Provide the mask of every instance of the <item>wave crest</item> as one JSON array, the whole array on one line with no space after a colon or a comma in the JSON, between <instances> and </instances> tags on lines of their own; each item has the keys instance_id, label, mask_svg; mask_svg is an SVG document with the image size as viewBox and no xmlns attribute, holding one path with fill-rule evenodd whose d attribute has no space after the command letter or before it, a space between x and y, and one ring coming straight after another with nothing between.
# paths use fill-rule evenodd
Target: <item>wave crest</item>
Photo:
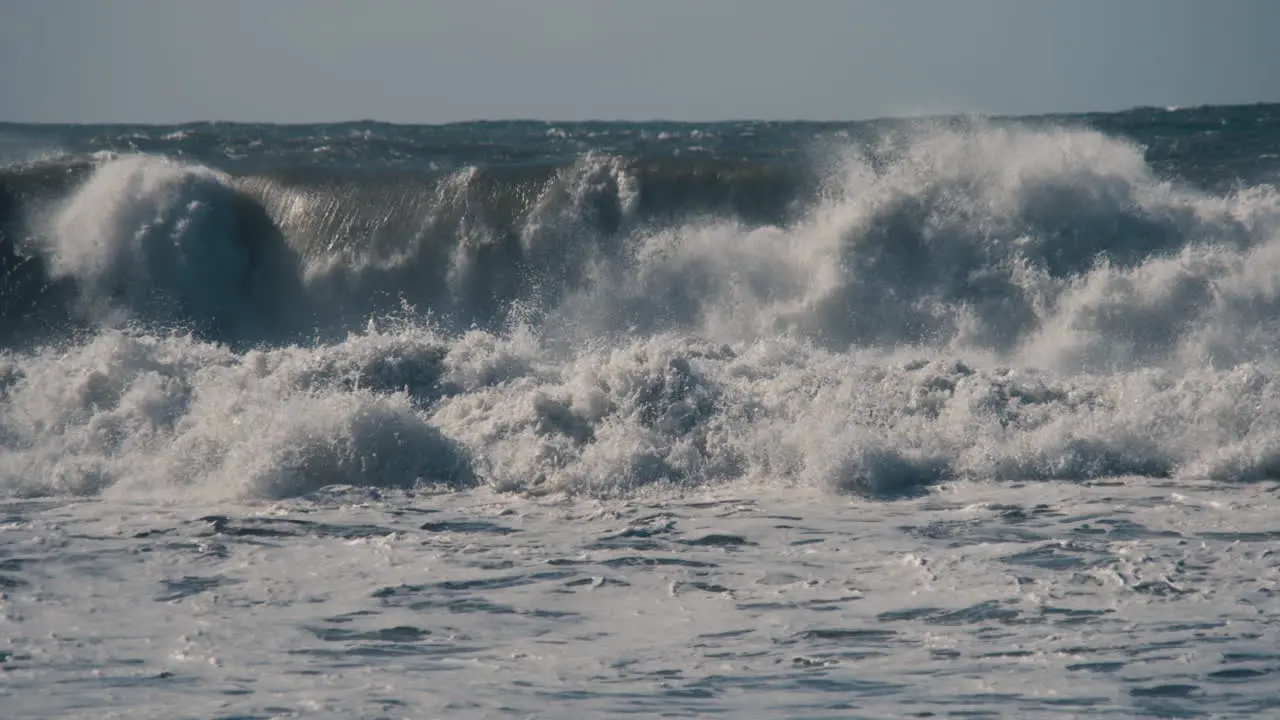
<instances>
[{"instance_id":1,"label":"wave crest","mask_svg":"<svg viewBox=\"0 0 1280 720\"><path fill-rule=\"evenodd\" d=\"M1121 475L1247 482L1273 477L1277 458L1280 294L1280 193L1265 185L1216 194L1165 180L1147 164L1138 145L1092 131L975 125L888 136L877 145L848 149L814 192L770 218L689 200L665 205L655 188L698 185L690 176L659 178L641 164L595 155L553 170L468 170L429 179L289 178L279 173L236 178L174 161L142 157L101 160L55 209L33 248L49 279L72 287L75 306L97 329L61 349L6 353L0 379L0 487L18 494L125 492L139 488L193 488L216 495L271 498L308 493L326 484L488 486L514 492L607 495L735 481L811 484L866 497L898 498L953 479L1082 479ZM773 182L729 174L707 181L708 196Z\"/></svg>"}]
</instances>

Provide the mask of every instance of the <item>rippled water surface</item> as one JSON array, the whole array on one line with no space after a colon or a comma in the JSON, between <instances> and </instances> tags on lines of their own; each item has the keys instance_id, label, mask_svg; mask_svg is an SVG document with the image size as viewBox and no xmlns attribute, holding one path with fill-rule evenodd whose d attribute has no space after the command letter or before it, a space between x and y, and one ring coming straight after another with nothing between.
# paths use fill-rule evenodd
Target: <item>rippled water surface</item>
<instances>
[{"instance_id":1,"label":"rippled water surface","mask_svg":"<svg viewBox=\"0 0 1280 720\"><path fill-rule=\"evenodd\" d=\"M1277 709L1278 634L1275 485L1230 490L1124 480L1086 485L957 486L894 504L815 497L809 492L730 492L629 501L516 500L479 493L378 496L335 491L267 507L168 508L15 502L3 505L3 701L11 717L572 717L729 715L734 717L1043 716L1264 716Z\"/></svg>"}]
</instances>

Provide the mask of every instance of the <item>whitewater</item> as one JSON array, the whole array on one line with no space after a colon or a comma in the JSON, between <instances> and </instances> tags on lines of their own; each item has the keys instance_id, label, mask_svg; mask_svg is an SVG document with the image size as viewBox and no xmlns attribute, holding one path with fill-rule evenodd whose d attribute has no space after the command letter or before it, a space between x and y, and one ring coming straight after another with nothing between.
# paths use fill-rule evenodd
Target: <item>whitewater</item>
<instances>
[{"instance_id":1,"label":"whitewater","mask_svg":"<svg viewBox=\"0 0 1280 720\"><path fill-rule=\"evenodd\" d=\"M0 126L0 716L16 718L504 718L728 715L767 718L986 716L1257 717L1278 711L1280 434L1280 105L1027 118L949 118L858 123L474 123L426 127L383 125Z\"/></svg>"}]
</instances>

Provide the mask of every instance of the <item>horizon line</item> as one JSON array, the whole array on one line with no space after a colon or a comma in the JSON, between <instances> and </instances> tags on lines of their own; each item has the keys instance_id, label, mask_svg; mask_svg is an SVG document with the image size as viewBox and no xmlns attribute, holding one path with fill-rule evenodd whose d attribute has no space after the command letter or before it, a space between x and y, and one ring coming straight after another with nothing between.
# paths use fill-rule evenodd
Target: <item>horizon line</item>
<instances>
[{"instance_id":1,"label":"horizon line","mask_svg":"<svg viewBox=\"0 0 1280 720\"><path fill-rule=\"evenodd\" d=\"M679 120L657 116L645 119L616 117L610 118L553 119L532 117L479 117L461 120L426 122L362 118L310 121L301 120L271 121L224 119L194 119L160 122L152 121L101 120L81 121L51 120L29 121L0 119L0 127L17 125L59 127L98 126L173 127L204 125L262 125L286 127L325 125L383 125L413 127L444 127L462 125L503 124L634 124L699 125L720 124L846 124L914 120L973 118L998 120L1117 114L1146 110L1177 112L1216 108L1230 108L1280 105L1280 100L1259 100L1241 102L1185 104L1139 104L1116 109L1098 109L1025 113L966 111L961 110L913 113L844 119L821 119L800 117L772 118L742 116L717 119Z\"/></svg>"}]
</instances>

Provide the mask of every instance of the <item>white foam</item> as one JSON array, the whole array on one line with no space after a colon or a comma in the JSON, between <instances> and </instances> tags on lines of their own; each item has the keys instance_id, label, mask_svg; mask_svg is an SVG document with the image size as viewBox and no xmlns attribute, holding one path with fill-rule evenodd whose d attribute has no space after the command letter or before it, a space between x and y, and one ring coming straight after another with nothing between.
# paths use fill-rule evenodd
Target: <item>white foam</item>
<instances>
[{"instance_id":1,"label":"white foam","mask_svg":"<svg viewBox=\"0 0 1280 720\"><path fill-rule=\"evenodd\" d=\"M259 220L245 211L245 205L228 176L207 168L158 157L132 155L107 160L98 165L89 179L49 216L47 229L38 236L43 242L51 277L73 279L81 295L80 312L101 325L113 326L130 321L146 321L214 333L216 337L257 336L276 327L265 320L286 297L280 288L297 284L294 268L280 257L282 248L266 246L273 241L249 224Z\"/></svg>"},{"instance_id":2,"label":"white foam","mask_svg":"<svg viewBox=\"0 0 1280 720\"><path fill-rule=\"evenodd\" d=\"M818 204L792 227L752 227L713 218L674 227L628 226L634 196L619 165L593 159L568 170L541 195L519 236L523 266L537 276L490 288L485 234L458 232L454 245L404 244L393 254L346 255L347 263L276 266L301 285L286 296L249 293L235 283L258 270L219 212L239 197L218 173L151 158L105 163L54 219L49 258L56 273L76 280L91 311L108 327L122 314L186 325L203 319L262 325L263 297L289 297L303 317L377 309L359 298L425 281L422 297L449 296L448 305L487 314L502 293L521 287L506 330L445 331L406 306L400 319L330 342L291 346L279 338L252 352L153 330L103 330L86 342L6 357L8 384L1 412L0 486L15 494L112 492L270 498L301 494L332 483L384 486L483 483L502 490L608 495L736 481L814 486L873 496L897 496L947 479L1073 479L1129 474L1248 482L1273 475L1280 446L1280 413L1276 395L1280 195L1266 186L1218 196L1161 181L1144 162L1139 148L1093 131L976 127L892 138L882 147L851 153ZM623 236L611 239L583 219L611 197ZM311 215L280 197L297 229ZM259 274L260 288L288 280Z\"/></svg>"}]
</instances>

